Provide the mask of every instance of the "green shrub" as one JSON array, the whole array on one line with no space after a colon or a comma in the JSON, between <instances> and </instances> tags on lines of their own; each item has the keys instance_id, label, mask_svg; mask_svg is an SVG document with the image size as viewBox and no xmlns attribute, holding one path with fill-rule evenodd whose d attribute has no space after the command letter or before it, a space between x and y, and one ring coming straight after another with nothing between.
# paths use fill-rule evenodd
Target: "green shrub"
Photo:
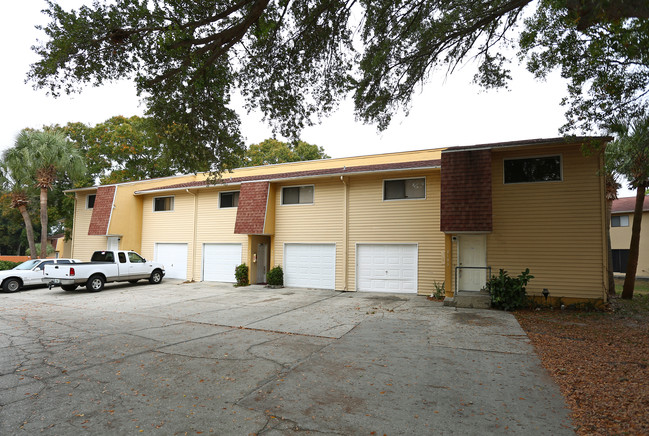
<instances>
[{"instance_id":1,"label":"green shrub","mask_svg":"<svg viewBox=\"0 0 649 436\"><path fill-rule=\"evenodd\" d=\"M8 270L12 269L16 266L20 264L21 262L1 261L0 262L0 270Z\"/></svg>"},{"instance_id":2,"label":"green shrub","mask_svg":"<svg viewBox=\"0 0 649 436\"><path fill-rule=\"evenodd\" d=\"M443 281L442 280L441 284L436 281L434 281L433 285L435 290L433 292L431 296L432 297L436 299L441 299L445 298L445 282Z\"/></svg>"},{"instance_id":3,"label":"green shrub","mask_svg":"<svg viewBox=\"0 0 649 436\"><path fill-rule=\"evenodd\" d=\"M235 276L237 284L237 286L245 286L249 285L249 280L248 278L249 274L249 270L248 266L244 263L245 264L238 265L235 269Z\"/></svg>"},{"instance_id":4,"label":"green shrub","mask_svg":"<svg viewBox=\"0 0 649 436\"><path fill-rule=\"evenodd\" d=\"M266 273L267 285L278 286L283 286L283 271L281 266L276 266Z\"/></svg>"},{"instance_id":5,"label":"green shrub","mask_svg":"<svg viewBox=\"0 0 649 436\"><path fill-rule=\"evenodd\" d=\"M528 282L535 277L528 273L531 273L527 267L518 277L510 277L507 272L502 269L499 270L499 275L490 277L486 285L486 289L490 294L492 307L503 310L510 311L520 308L526 305L527 300L525 288Z\"/></svg>"}]
</instances>

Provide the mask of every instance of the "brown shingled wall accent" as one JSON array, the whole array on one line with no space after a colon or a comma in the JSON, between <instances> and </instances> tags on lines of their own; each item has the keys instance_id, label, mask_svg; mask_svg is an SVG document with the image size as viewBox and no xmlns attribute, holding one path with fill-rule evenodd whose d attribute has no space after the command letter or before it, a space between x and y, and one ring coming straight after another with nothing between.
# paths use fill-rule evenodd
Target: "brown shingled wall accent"
<instances>
[{"instance_id":1,"label":"brown shingled wall accent","mask_svg":"<svg viewBox=\"0 0 649 436\"><path fill-rule=\"evenodd\" d=\"M444 232L469 232L492 231L492 196L491 173L491 154L490 150L469 151L448 153L442 153L441 190L441 219L440 230Z\"/></svg>"},{"instance_id":2,"label":"brown shingled wall accent","mask_svg":"<svg viewBox=\"0 0 649 436\"><path fill-rule=\"evenodd\" d=\"M98 188L88 232L88 235L106 235L108 231L108 228L112 211L114 197L116 186L104 186Z\"/></svg>"},{"instance_id":3,"label":"brown shingled wall accent","mask_svg":"<svg viewBox=\"0 0 649 436\"><path fill-rule=\"evenodd\" d=\"M264 229L269 187L270 182L254 182L252 183L243 183L241 186L234 233L237 234L262 234Z\"/></svg>"}]
</instances>

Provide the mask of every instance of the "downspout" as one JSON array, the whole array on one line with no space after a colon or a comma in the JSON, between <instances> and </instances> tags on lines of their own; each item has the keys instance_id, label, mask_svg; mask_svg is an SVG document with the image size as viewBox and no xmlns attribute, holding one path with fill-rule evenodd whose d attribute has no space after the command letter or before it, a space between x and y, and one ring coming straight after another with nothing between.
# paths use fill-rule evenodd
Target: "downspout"
<instances>
[{"instance_id":1,"label":"downspout","mask_svg":"<svg viewBox=\"0 0 649 436\"><path fill-rule=\"evenodd\" d=\"M196 258L197 229L197 209L198 205L197 200L197 194L193 193L188 189L186 189L186 192L194 197L193 228L192 252L192 272L191 281L194 281L195 274Z\"/></svg>"},{"instance_id":2,"label":"downspout","mask_svg":"<svg viewBox=\"0 0 649 436\"><path fill-rule=\"evenodd\" d=\"M77 220L77 212L78 196L75 192L74 197L73 222L72 224L73 226L71 234L72 241L72 245L70 255L71 258L75 258L74 254L75 248L76 234L77 228L76 224Z\"/></svg>"},{"instance_id":3,"label":"downspout","mask_svg":"<svg viewBox=\"0 0 649 436\"><path fill-rule=\"evenodd\" d=\"M348 192L349 186L347 182L343 176L339 177L344 185L344 212L343 235L343 256L344 272L343 277L344 283L343 290L346 291L348 290L348 228Z\"/></svg>"}]
</instances>

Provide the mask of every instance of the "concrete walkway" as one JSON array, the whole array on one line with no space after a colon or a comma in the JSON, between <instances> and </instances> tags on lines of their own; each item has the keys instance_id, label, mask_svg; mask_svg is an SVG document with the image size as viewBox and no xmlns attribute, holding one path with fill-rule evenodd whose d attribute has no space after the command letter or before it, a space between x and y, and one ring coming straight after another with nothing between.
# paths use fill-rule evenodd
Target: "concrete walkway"
<instances>
[{"instance_id":1,"label":"concrete walkway","mask_svg":"<svg viewBox=\"0 0 649 436\"><path fill-rule=\"evenodd\" d=\"M419 296L296 289L234 288L227 284L164 282L160 285L109 285L100 293L39 289L0 295L0 435L26 434L67 435L86 431L90 434L207 434L232 435L337 434L341 435L514 434L573 434L562 396L540 364L528 340L512 315L498 311L448 308Z\"/></svg>"}]
</instances>

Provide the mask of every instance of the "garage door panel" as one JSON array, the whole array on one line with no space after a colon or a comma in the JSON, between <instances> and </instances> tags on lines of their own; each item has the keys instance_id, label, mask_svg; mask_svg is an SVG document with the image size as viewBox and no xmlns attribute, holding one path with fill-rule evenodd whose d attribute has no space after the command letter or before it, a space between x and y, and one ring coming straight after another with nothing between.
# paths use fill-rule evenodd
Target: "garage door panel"
<instances>
[{"instance_id":1,"label":"garage door panel","mask_svg":"<svg viewBox=\"0 0 649 436\"><path fill-rule=\"evenodd\" d=\"M203 281L229 282L236 283L235 268L242 262L242 244L230 244L206 243L203 247Z\"/></svg>"},{"instance_id":2,"label":"garage door panel","mask_svg":"<svg viewBox=\"0 0 649 436\"><path fill-rule=\"evenodd\" d=\"M168 278L173 278L185 280L187 279L188 244L184 243L155 243L155 261L161 263L165 266L165 276Z\"/></svg>"},{"instance_id":3,"label":"garage door panel","mask_svg":"<svg viewBox=\"0 0 649 436\"><path fill-rule=\"evenodd\" d=\"M285 286L316 288L323 289L335 289L335 244L289 244L285 244L284 276Z\"/></svg>"},{"instance_id":4,"label":"garage door panel","mask_svg":"<svg viewBox=\"0 0 649 436\"><path fill-rule=\"evenodd\" d=\"M417 255L418 249L416 244L357 244L357 286L359 291L417 293Z\"/></svg>"}]
</instances>

